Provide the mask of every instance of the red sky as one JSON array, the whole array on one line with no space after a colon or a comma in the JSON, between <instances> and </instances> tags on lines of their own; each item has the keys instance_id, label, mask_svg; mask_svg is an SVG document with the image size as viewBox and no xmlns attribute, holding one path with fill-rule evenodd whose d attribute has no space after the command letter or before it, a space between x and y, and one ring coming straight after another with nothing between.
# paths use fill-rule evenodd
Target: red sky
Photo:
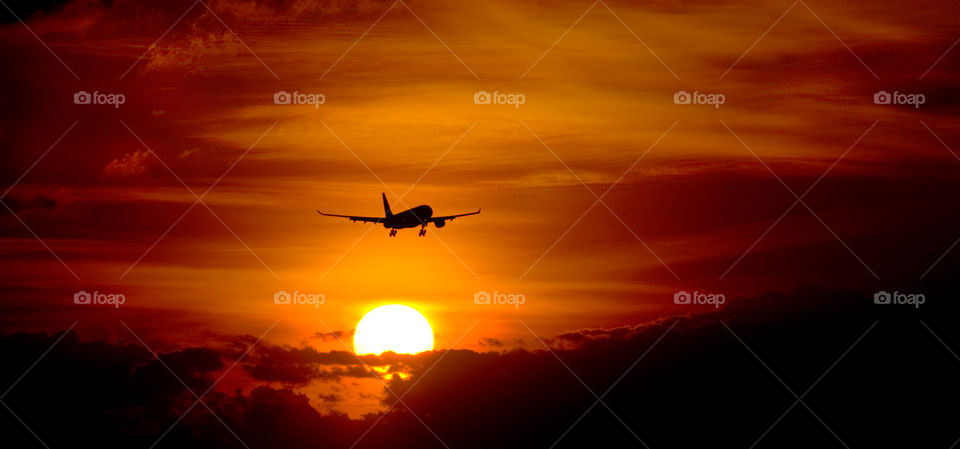
<instances>
[{"instance_id":1,"label":"red sky","mask_svg":"<svg viewBox=\"0 0 960 449\"><path fill-rule=\"evenodd\" d=\"M161 347L173 347L214 335L261 334L277 320L267 340L280 344L307 344L326 350L343 348L314 334L351 330L363 313L381 303L398 302L419 308L435 327L437 346L482 349L482 338L496 338L509 346L537 344L520 320L545 336L575 329L630 324L686 310L672 304L676 290L721 292L730 297L812 283L858 289L946 276L937 262L957 239L956 189L960 165L956 99L959 62L954 2L842 4L827 2L478 2L255 2L232 0L203 4L75 1L43 11L26 10L0 27L0 48L5 56L0 131L5 201L16 213L0 217L3 330L61 330L76 320L87 335L124 337L119 318ZM385 229L317 216L314 210L363 215L380 214L379 193L386 192L396 211L427 203L440 215L484 210L417 238L413 229L389 239ZM73 305L77 290L124 293L128 301L119 309ZM274 305L277 290L325 294L326 303L318 308ZM473 294L481 290L525 294L520 308L474 305ZM80 91L124 94L123 106L73 104L73 94ZM273 104L275 91L324 94L321 106ZM873 104L877 91L924 94L922 106ZM473 104L476 91L523 94L522 106ZM723 94L722 106L673 104L677 91Z\"/></svg>"}]
</instances>

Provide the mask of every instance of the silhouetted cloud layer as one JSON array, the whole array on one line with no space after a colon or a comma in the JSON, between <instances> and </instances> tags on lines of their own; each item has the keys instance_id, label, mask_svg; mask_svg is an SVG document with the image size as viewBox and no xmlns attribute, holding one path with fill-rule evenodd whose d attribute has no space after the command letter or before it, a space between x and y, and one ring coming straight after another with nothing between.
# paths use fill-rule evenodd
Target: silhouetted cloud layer
<instances>
[{"instance_id":1,"label":"silhouetted cloud layer","mask_svg":"<svg viewBox=\"0 0 960 449\"><path fill-rule=\"evenodd\" d=\"M204 399L216 416L202 405L196 406L164 436L158 447L241 447L238 438L251 448L347 448L359 440L357 447L442 447L437 438L451 448L548 447L560 439L557 447L642 446L637 437L650 447L749 447L759 439L758 447L839 447L841 439L848 447L949 447L956 437L955 424L960 414L953 405L960 397L960 360L945 346L960 342L954 321L955 305L942 299L916 307L878 304L854 292L807 286L788 294L772 293L734 301L715 313L665 319L636 326L576 331L549 339L554 352L516 350L508 352L439 351L412 356L357 357L344 352L321 353L310 348L261 347L240 363L256 378L295 384L325 379L319 367L337 366L341 376L370 376L363 366L403 363L414 375L406 380L386 375L391 390L404 398L400 405L391 393L381 396L391 411L354 421L341 414L322 414L310 405L310 398L291 389L255 386L229 394L215 389ZM184 384L140 346L81 341L71 332L13 388L3 401L52 448L96 443L101 447L150 447L195 400L183 385L202 395L236 353L193 347L159 355ZM0 338L4 385L11 385L60 335L13 334ZM32 447L37 441L11 414L6 413L0 422L13 447ZM600 406L587 388L604 398ZM336 393L318 399L337 401ZM793 393L804 401L796 405Z\"/></svg>"}]
</instances>

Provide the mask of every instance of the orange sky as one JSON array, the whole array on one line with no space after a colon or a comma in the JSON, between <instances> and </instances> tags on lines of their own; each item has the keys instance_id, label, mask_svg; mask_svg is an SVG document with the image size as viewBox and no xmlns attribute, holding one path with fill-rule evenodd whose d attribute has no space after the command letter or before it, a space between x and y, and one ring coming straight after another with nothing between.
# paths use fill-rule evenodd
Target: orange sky
<instances>
[{"instance_id":1,"label":"orange sky","mask_svg":"<svg viewBox=\"0 0 960 449\"><path fill-rule=\"evenodd\" d=\"M94 335L114 333L117 318L169 346L204 338L205 333L259 335L277 320L270 341L342 350L337 342L314 339L314 333L351 330L365 310L396 301L419 308L433 323L439 347L483 348L481 338L495 338L509 345L537 345L520 320L540 334L631 323L676 312L671 295L679 289L748 294L813 282L846 286L920 277L955 240L952 190L958 178L956 99L955 4L934 1L922 10L889 2L871 3L869 8L826 2L789 3L477 2L293 2L270 6L235 0L209 2L212 12L192 3L72 2L61 9L22 17L50 51L20 23L0 26L0 46L7 57L0 123L1 175L20 205L17 216L52 250L48 250L9 213L2 217L4 329L59 329L80 318L79 328ZM396 211L426 203L442 215L484 209L419 239L411 229L389 239L385 229L317 216L314 210L363 215L380 214L379 193L386 192ZM70 298L78 290L122 292L129 298L120 310L75 306ZM924 93L927 101L919 108L873 104L879 90ZM525 294L520 308L474 305L473 294L481 290ZM323 293L327 302L319 307L274 305L277 290ZM79 90L124 94L123 106L74 105L71 97ZM673 104L675 91L722 93L727 101L719 107ZM324 94L322 106L274 105L273 94L281 90ZM473 104L479 90L524 94L522 106ZM778 222L795 199L778 178L799 195L830 169L804 201ZM187 212L196 199L177 178L198 195L215 185L201 203ZM616 181L602 204L583 214Z\"/></svg>"}]
</instances>

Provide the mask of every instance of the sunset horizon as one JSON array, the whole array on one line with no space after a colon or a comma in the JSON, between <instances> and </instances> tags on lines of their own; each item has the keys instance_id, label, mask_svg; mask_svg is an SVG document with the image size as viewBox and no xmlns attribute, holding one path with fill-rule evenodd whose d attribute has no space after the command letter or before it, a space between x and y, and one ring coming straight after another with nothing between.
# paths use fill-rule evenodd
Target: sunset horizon
<instances>
[{"instance_id":1,"label":"sunset horizon","mask_svg":"<svg viewBox=\"0 0 960 449\"><path fill-rule=\"evenodd\" d=\"M960 257L960 107L958 4L945 1L835 4L811 0L776 2L494 1L490 2L251 0L0 0L0 47L5 58L0 136L2 304L0 351L5 357L2 429L13 447L241 447L339 448L380 447L693 447L951 447L957 444L956 412L937 408L957 402L960 336L952 322Z\"/></svg>"}]
</instances>

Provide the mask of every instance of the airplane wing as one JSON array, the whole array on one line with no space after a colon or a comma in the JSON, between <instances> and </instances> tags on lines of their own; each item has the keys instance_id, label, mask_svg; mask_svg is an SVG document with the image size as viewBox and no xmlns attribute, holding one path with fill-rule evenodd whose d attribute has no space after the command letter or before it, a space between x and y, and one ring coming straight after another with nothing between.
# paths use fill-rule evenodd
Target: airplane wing
<instances>
[{"instance_id":1,"label":"airplane wing","mask_svg":"<svg viewBox=\"0 0 960 449\"><path fill-rule=\"evenodd\" d=\"M317 210L320 215L327 216L335 217L346 218L354 222L375 223L381 223L384 221L384 217L375 217L353 216L346 215L328 214L324 213Z\"/></svg>"},{"instance_id":2,"label":"airplane wing","mask_svg":"<svg viewBox=\"0 0 960 449\"><path fill-rule=\"evenodd\" d=\"M431 222L439 222L453 220L454 218L466 216L479 214L481 210L479 209L475 212L446 216L431 217L428 221Z\"/></svg>"}]
</instances>

